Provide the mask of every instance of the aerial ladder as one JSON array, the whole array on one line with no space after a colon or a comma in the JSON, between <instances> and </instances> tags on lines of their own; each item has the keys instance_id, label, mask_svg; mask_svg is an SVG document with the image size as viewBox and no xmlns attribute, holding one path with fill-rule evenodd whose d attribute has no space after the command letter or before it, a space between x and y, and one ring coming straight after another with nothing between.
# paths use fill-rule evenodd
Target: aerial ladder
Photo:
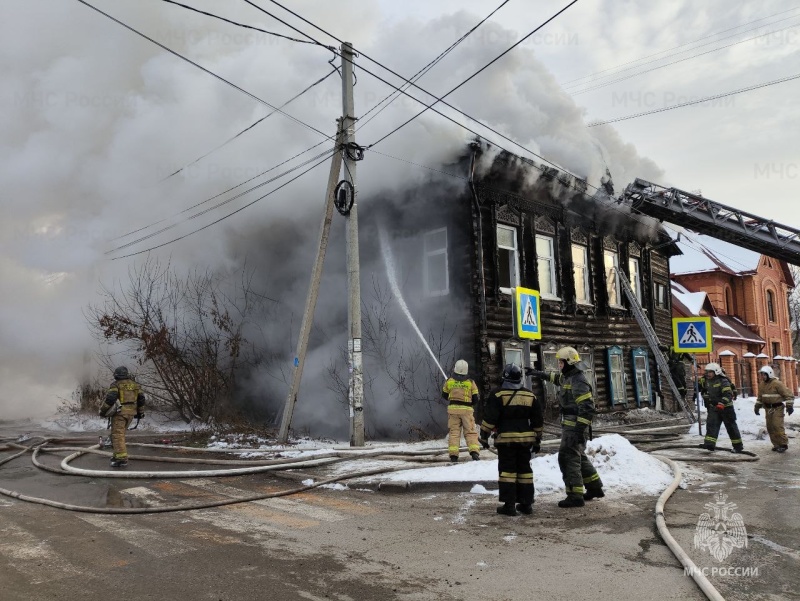
<instances>
[{"instance_id":1,"label":"aerial ladder","mask_svg":"<svg viewBox=\"0 0 800 601\"><path fill-rule=\"evenodd\" d=\"M687 405L683 397L679 392L671 376L666 358L659 348L659 341L654 330L642 308L638 299L634 293L626 276L619 268L615 268L616 274L618 279L631 307L631 309L653 353L660 372L668 382L674 397L679 403L690 423L694 423L696 418Z\"/></svg>"},{"instance_id":2,"label":"aerial ladder","mask_svg":"<svg viewBox=\"0 0 800 601\"><path fill-rule=\"evenodd\" d=\"M657 219L685 227L695 232L717 238L762 254L800 266L800 230L733 208L692 193L675 188L668 188L638 178L626 187L619 200L631 206L633 210Z\"/></svg>"}]
</instances>

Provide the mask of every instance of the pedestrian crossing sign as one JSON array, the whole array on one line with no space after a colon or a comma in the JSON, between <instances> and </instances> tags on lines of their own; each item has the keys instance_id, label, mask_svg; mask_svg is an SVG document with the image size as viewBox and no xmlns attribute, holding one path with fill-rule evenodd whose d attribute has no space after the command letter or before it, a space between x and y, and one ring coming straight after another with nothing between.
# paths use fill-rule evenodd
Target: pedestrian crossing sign
<instances>
[{"instance_id":1,"label":"pedestrian crossing sign","mask_svg":"<svg viewBox=\"0 0 800 601\"><path fill-rule=\"evenodd\" d=\"M675 351L679 352L696 353L710 353L712 349L711 317L691 317L689 318L673 318L673 344Z\"/></svg>"},{"instance_id":2,"label":"pedestrian crossing sign","mask_svg":"<svg viewBox=\"0 0 800 601\"><path fill-rule=\"evenodd\" d=\"M541 339L540 300L540 291L517 287L515 290L515 316L516 334L518 338L535 339Z\"/></svg>"}]
</instances>

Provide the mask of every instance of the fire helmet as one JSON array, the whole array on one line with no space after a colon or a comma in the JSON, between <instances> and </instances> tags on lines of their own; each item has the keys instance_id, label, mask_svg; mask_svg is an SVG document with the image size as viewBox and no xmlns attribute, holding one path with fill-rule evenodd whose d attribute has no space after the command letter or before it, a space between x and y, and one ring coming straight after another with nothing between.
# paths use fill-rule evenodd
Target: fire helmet
<instances>
[{"instance_id":1,"label":"fire helmet","mask_svg":"<svg viewBox=\"0 0 800 601\"><path fill-rule=\"evenodd\" d=\"M580 356L578 352L575 348L567 346L568 347L563 347L557 351L556 356L557 359L563 360L569 365L574 365L578 364L581 360Z\"/></svg>"},{"instance_id":2,"label":"fire helmet","mask_svg":"<svg viewBox=\"0 0 800 601\"><path fill-rule=\"evenodd\" d=\"M707 364L704 369L705 372L712 372L716 375L720 375L722 374L722 370L719 364L714 362Z\"/></svg>"},{"instance_id":3,"label":"fire helmet","mask_svg":"<svg viewBox=\"0 0 800 601\"><path fill-rule=\"evenodd\" d=\"M502 374L503 380L513 383L517 383L521 382L522 378L522 371L518 365L512 363L505 366Z\"/></svg>"},{"instance_id":4,"label":"fire helmet","mask_svg":"<svg viewBox=\"0 0 800 601\"><path fill-rule=\"evenodd\" d=\"M454 373L457 375L463 375L461 376L467 375L468 371L468 365L467 361L461 359L456 361L454 368Z\"/></svg>"},{"instance_id":5,"label":"fire helmet","mask_svg":"<svg viewBox=\"0 0 800 601\"><path fill-rule=\"evenodd\" d=\"M130 375L127 367L123 366L119 366L114 371L114 376L115 380L122 380L129 379Z\"/></svg>"},{"instance_id":6,"label":"fire helmet","mask_svg":"<svg viewBox=\"0 0 800 601\"><path fill-rule=\"evenodd\" d=\"M763 373L767 375L769 379L773 379L775 377L774 372L774 371L771 366L766 365L761 368L760 367L759 373Z\"/></svg>"}]
</instances>

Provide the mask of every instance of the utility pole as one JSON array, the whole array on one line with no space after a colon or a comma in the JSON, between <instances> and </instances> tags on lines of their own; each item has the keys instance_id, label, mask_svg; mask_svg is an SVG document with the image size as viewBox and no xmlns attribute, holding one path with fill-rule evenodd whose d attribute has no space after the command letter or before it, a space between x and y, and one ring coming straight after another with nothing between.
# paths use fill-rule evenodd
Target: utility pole
<instances>
[{"instance_id":1,"label":"utility pole","mask_svg":"<svg viewBox=\"0 0 800 601\"><path fill-rule=\"evenodd\" d=\"M324 216L320 228L318 251L312 271L310 285L298 339L294 363L294 371L291 386L286 401L278 438L279 443L287 443L294 408L302 377L312 322L316 305L324 260L327 248L334 206L334 193L341 169L342 161L341 147L343 140L342 120L337 118L337 127L336 146L332 159L327 187Z\"/></svg>"},{"instance_id":2,"label":"utility pole","mask_svg":"<svg viewBox=\"0 0 800 601\"><path fill-rule=\"evenodd\" d=\"M341 63L342 71L344 150L345 180L352 185L353 202L346 219L347 263L348 285L348 351L350 378L349 383L349 393L351 424L351 446L360 447L365 445L363 406L363 376L361 338L361 307L356 177L356 162L358 155L354 159L355 145L355 117L353 93L354 82L353 71L353 59L355 55L351 43L343 42L341 49Z\"/></svg>"}]
</instances>

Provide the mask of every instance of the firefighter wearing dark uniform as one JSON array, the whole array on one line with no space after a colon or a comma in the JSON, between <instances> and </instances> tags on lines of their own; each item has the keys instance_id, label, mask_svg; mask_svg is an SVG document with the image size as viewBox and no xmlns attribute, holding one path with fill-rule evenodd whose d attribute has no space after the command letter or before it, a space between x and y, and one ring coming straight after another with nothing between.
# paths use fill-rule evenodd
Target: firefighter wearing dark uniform
<instances>
[{"instance_id":1,"label":"firefighter wearing dark uniform","mask_svg":"<svg viewBox=\"0 0 800 601\"><path fill-rule=\"evenodd\" d=\"M128 457L125 438L127 429L133 417L143 417L141 412L146 400L139 386L130 375L126 367L122 366L115 369L114 374L114 381L110 386L99 412L100 416L111 417L111 437L113 449L113 455L110 465L115 468L126 466Z\"/></svg>"},{"instance_id":2,"label":"firefighter wearing dark uniform","mask_svg":"<svg viewBox=\"0 0 800 601\"><path fill-rule=\"evenodd\" d=\"M735 453L742 452L743 444L736 420L736 415L733 402L733 388L730 381L723 373L719 364L711 362L705 366L705 375L701 382L701 391L707 411L707 419L706 434L703 447L711 451L715 450L717 439L721 425L724 424Z\"/></svg>"},{"instance_id":3,"label":"firefighter wearing dark uniform","mask_svg":"<svg viewBox=\"0 0 800 601\"><path fill-rule=\"evenodd\" d=\"M595 410L591 386L581 368L582 364L579 353L572 347L563 347L557 351L556 356L559 362L560 372L528 371L532 376L550 382L559 388L558 395L561 414L562 437L558 455L558 460L566 490L566 498L558 503L559 508L583 507L585 500L604 497L601 478L585 453L585 447Z\"/></svg>"},{"instance_id":4,"label":"firefighter wearing dark uniform","mask_svg":"<svg viewBox=\"0 0 800 601\"><path fill-rule=\"evenodd\" d=\"M499 500L504 504L496 509L499 514L515 516L518 510L525 514L531 514L534 500L534 485L531 464L531 453L539 452L543 427L542 408L532 391L524 387L522 381L522 370L512 363L504 367L502 385L491 392L485 406L480 438L484 448L489 448L489 435L496 430L495 443L498 452Z\"/></svg>"},{"instance_id":5,"label":"firefighter wearing dark uniform","mask_svg":"<svg viewBox=\"0 0 800 601\"><path fill-rule=\"evenodd\" d=\"M665 352L670 375L682 399L685 400L687 391L686 374L684 359L688 357L688 354L675 351L674 346L667 347L658 347Z\"/></svg>"},{"instance_id":6,"label":"firefighter wearing dark uniform","mask_svg":"<svg viewBox=\"0 0 800 601\"><path fill-rule=\"evenodd\" d=\"M462 359L455 362L453 376L446 381L442 390L442 397L448 401L448 426L449 430L448 451L450 458L453 463L458 462L462 428L469 452L473 460L480 460L479 453L480 449L474 416L474 408L477 404L479 399L479 391L475 382L468 377L468 363Z\"/></svg>"},{"instance_id":7,"label":"firefighter wearing dark uniform","mask_svg":"<svg viewBox=\"0 0 800 601\"><path fill-rule=\"evenodd\" d=\"M773 451L782 453L788 450L788 440L784 427L784 402L787 415L792 415L793 411L794 396L784 383L775 377L772 367L764 366L759 371L762 381L759 387L759 392L754 410L756 415L760 415L760 411L762 407L766 408L766 425L768 434L773 445Z\"/></svg>"}]
</instances>

